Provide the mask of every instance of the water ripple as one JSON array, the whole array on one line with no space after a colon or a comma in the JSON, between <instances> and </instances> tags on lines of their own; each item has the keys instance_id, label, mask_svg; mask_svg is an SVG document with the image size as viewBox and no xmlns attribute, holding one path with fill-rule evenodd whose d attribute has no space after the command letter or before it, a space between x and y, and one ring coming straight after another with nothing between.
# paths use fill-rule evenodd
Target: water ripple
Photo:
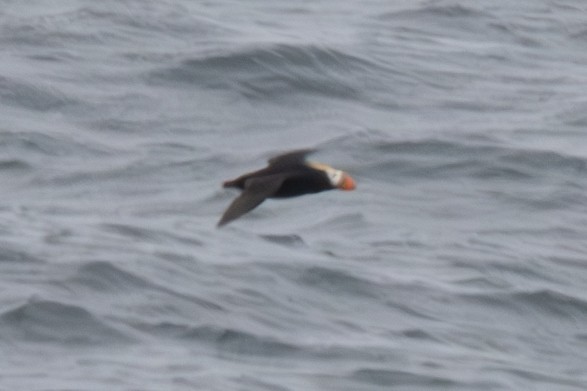
<instances>
[{"instance_id":1,"label":"water ripple","mask_svg":"<svg viewBox=\"0 0 587 391\"><path fill-rule=\"evenodd\" d=\"M31 301L16 308L5 312L0 315L0 323L4 324L1 334L5 337L18 338L23 341L56 342L67 344L89 344L93 345L104 344L111 344L132 341L130 337L105 322L84 308L55 301L41 300L43 301Z\"/></svg>"}]
</instances>

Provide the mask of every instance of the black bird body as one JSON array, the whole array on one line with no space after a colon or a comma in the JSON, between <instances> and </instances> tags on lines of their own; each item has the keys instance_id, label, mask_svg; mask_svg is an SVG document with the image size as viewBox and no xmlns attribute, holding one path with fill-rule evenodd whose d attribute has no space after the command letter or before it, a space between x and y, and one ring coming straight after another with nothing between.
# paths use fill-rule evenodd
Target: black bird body
<instances>
[{"instance_id":1,"label":"black bird body","mask_svg":"<svg viewBox=\"0 0 587 391\"><path fill-rule=\"evenodd\" d=\"M219 221L218 226L224 225L253 209L267 198L286 198L321 192L339 187L344 190L351 190L355 188L354 180L344 172L322 164L305 162L305 157L314 150L308 149L294 151L271 158L267 167L257 171L245 174L233 180L224 182L223 186L237 188L242 190L241 195L234 200Z\"/></svg>"},{"instance_id":2,"label":"black bird body","mask_svg":"<svg viewBox=\"0 0 587 391\"><path fill-rule=\"evenodd\" d=\"M276 192L268 196L268 198L283 198L292 197L319 192L333 189L326 174L304 165L297 165L284 170L278 167L270 166L264 169L244 175L234 180L225 182L223 187L233 187L245 190L245 185L248 180L256 178L279 177L283 178L281 185Z\"/></svg>"}]
</instances>

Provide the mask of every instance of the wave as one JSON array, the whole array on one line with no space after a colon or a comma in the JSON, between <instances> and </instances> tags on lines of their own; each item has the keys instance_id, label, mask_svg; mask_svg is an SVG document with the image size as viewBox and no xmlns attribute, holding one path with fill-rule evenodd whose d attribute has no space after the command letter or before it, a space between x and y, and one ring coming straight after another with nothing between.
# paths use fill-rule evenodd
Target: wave
<instances>
[{"instance_id":1,"label":"wave","mask_svg":"<svg viewBox=\"0 0 587 391\"><path fill-rule=\"evenodd\" d=\"M5 312L0 315L0 323L3 327L0 332L1 337L11 339L19 339L24 341L47 342L53 342L78 345L97 345L127 342L131 342L133 339L82 307L49 300L31 301L16 308Z\"/></svg>"},{"instance_id":2,"label":"wave","mask_svg":"<svg viewBox=\"0 0 587 391\"><path fill-rule=\"evenodd\" d=\"M460 19L465 18L471 18L475 19L489 16L488 13L471 7L458 4L453 5L424 5L419 8L403 10L385 13L380 15L380 19L388 20L393 19L399 19L403 20L408 19L415 19L425 17L445 18L449 19L456 18Z\"/></svg>"},{"instance_id":3,"label":"wave","mask_svg":"<svg viewBox=\"0 0 587 391\"><path fill-rule=\"evenodd\" d=\"M461 296L465 299L477 305L482 304L486 308L495 307L508 310L513 313L522 314L541 314L545 316L550 320L557 319L558 323L564 319L579 323L587 322L587 300L582 298L568 295L549 289L538 289L537 290L503 293L481 294L470 294Z\"/></svg>"},{"instance_id":4,"label":"wave","mask_svg":"<svg viewBox=\"0 0 587 391\"><path fill-rule=\"evenodd\" d=\"M300 347L289 343L280 341L272 337L259 335L236 329L211 326L200 326L188 329L181 334L181 338L185 340L195 340L199 342L206 342L212 344L226 353L230 353L265 356L276 356L291 355L300 351Z\"/></svg>"},{"instance_id":5,"label":"wave","mask_svg":"<svg viewBox=\"0 0 587 391\"><path fill-rule=\"evenodd\" d=\"M75 276L70 278L68 282L74 282L93 289L97 291L108 292L116 292L148 288L152 286L149 282L135 275L125 271L105 261L94 261L83 265L79 268Z\"/></svg>"},{"instance_id":6,"label":"wave","mask_svg":"<svg viewBox=\"0 0 587 391\"><path fill-rule=\"evenodd\" d=\"M351 378L357 382L387 387L396 386L408 386L412 387L416 386L437 388L438 387L443 388L447 387L451 389L464 385L445 377L427 375L407 371L372 368L364 368L353 371Z\"/></svg>"},{"instance_id":7,"label":"wave","mask_svg":"<svg viewBox=\"0 0 587 391\"><path fill-rule=\"evenodd\" d=\"M351 274L344 271L319 266L315 266L304 270L297 281L304 286L340 295L346 295L353 297L380 298L380 286L374 282Z\"/></svg>"},{"instance_id":8,"label":"wave","mask_svg":"<svg viewBox=\"0 0 587 391\"><path fill-rule=\"evenodd\" d=\"M41 131L12 131L0 130L0 152L6 156L5 160L0 160L0 171L16 177L30 187L59 185L56 187L61 189L63 184L71 184L77 178L87 182L93 180L92 173L82 172L80 168L86 166L91 159L97 159L113 155L113 149L94 141L90 142L86 140L61 133L48 134ZM51 165L54 169L48 169Z\"/></svg>"},{"instance_id":9,"label":"wave","mask_svg":"<svg viewBox=\"0 0 587 391\"><path fill-rule=\"evenodd\" d=\"M114 234L136 241L154 243L169 242L185 244L192 246L202 246L202 241L188 236L182 236L161 230L151 229L140 226L117 223L104 223L100 224L101 230L110 234Z\"/></svg>"},{"instance_id":10,"label":"wave","mask_svg":"<svg viewBox=\"0 0 587 391\"><path fill-rule=\"evenodd\" d=\"M540 289L533 291L515 293L511 295L512 301L537 310L550 313L554 317L558 318L567 316L570 319L582 319L587 322L587 300L577 297L564 294L553 290L545 289Z\"/></svg>"},{"instance_id":11,"label":"wave","mask_svg":"<svg viewBox=\"0 0 587 391\"><path fill-rule=\"evenodd\" d=\"M392 26L395 31L400 31L413 37L425 38L426 40L434 42L446 36L454 36L462 41L464 35L469 39L473 38L478 41L488 41L502 42L506 40L529 47L536 47L540 44L532 30L520 25L505 24L501 16L490 11L487 7L479 8L469 5L458 4L448 5L424 4L415 8L383 13L378 16L378 20Z\"/></svg>"},{"instance_id":12,"label":"wave","mask_svg":"<svg viewBox=\"0 0 587 391\"><path fill-rule=\"evenodd\" d=\"M0 161L0 171L7 171L12 170L19 171L31 169L32 167L30 164L25 161L21 159L3 159L1 160Z\"/></svg>"},{"instance_id":13,"label":"wave","mask_svg":"<svg viewBox=\"0 0 587 391\"><path fill-rule=\"evenodd\" d=\"M293 247L291 248L300 247L308 247L304 241L300 236L295 234L287 235L268 234L260 235L260 237L269 242L282 245L288 247Z\"/></svg>"},{"instance_id":14,"label":"wave","mask_svg":"<svg viewBox=\"0 0 587 391\"><path fill-rule=\"evenodd\" d=\"M24 250L18 250L9 248L5 245L0 246L0 263L8 262L12 262L20 264L27 263L32 263L39 264L44 262L43 260L31 254Z\"/></svg>"},{"instance_id":15,"label":"wave","mask_svg":"<svg viewBox=\"0 0 587 391\"><path fill-rule=\"evenodd\" d=\"M203 310L222 311L223 307L209 300L201 298L195 295L182 293L170 287L153 282L117 267L111 263L106 261L93 261L81 266L75 275L67 279L64 283L65 286L75 291L88 290L95 292L109 293L116 292L141 291L148 292L148 294L161 294L169 297L174 300L180 300L196 305Z\"/></svg>"},{"instance_id":16,"label":"wave","mask_svg":"<svg viewBox=\"0 0 587 391\"><path fill-rule=\"evenodd\" d=\"M90 157L111 155L112 149L95 142L90 143L79 140L64 134L51 135L38 131L16 131L0 130L0 152L18 156L25 156L29 157L33 154L44 156L56 156L63 157L66 155L70 155L74 156L81 155L86 158ZM18 159L17 167L30 165L30 162Z\"/></svg>"},{"instance_id":17,"label":"wave","mask_svg":"<svg viewBox=\"0 0 587 391\"><path fill-rule=\"evenodd\" d=\"M390 178L415 177L441 179L460 176L483 180L498 179L521 180L539 180L547 178L561 178L579 184L587 185L583 178L587 178L587 158L563 154L555 151L517 148L491 143L484 144L429 138L406 141L390 141L383 137L361 134L333 141L343 149L352 144L354 149L352 153L358 163L354 168L363 175L375 177Z\"/></svg>"},{"instance_id":18,"label":"wave","mask_svg":"<svg viewBox=\"0 0 587 391\"><path fill-rule=\"evenodd\" d=\"M180 341L181 343L192 342L217 349L220 353L240 354L265 357L288 356L304 357L305 359L334 360L378 360L391 355L389 350L382 346L366 346L350 344L335 344L330 342L320 343L295 343L271 336L259 334L233 328L211 325L191 326L183 324L168 322L162 322L157 324L143 324L136 326L140 330L149 334ZM419 335L413 338L424 338Z\"/></svg>"},{"instance_id":19,"label":"wave","mask_svg":"<svg viewBox=\"0 0 587 391\"><path fill-rule=\"evenodd\" d=\"M376 65L355 55L331 48L305 45L271 44L261 47L252 47L228 53L212 54L205 57L185 60L179 65L157 71L149 75L150 80L155 82L176 83L190 85L196 84L211 89L233 89L249 98L258 99L273 99L298 93L314 94L339 99L354 99L359 97L361 88L354 75L376 67Z\"/></svg>"},{"instance_id":20,"label":"wave","mask_svg":"<svg viewBox=\"0 0 587 391\"><path fill-rule=\"evenodd\" d=\"M3 104L22 108L42 112L60 109L67 105L75 103L76 101L62 93L53 87L43 86L36 84L33 85L27 82L0 76L0 100Z\"/></svg>"}]
</instances>

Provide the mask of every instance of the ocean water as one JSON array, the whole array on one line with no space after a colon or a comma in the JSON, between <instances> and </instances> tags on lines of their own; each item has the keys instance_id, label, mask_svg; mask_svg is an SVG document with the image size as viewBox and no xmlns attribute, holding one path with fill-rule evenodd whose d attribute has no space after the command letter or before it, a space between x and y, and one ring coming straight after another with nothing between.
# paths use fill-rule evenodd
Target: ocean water
<instances>
[{"instance_id":1,"label":"ocean water","mask_svg":"<svg viewBox=\"0 0 587 391\"><path fill-rule=\"evenodd\" d=\"M459 1L193 1L182 0L26 1L0 0L0 189L0 390L216 390L220 391L369 390L586 390L587 375L587 4L581 0ZM267 203L221 230L214 225L237 192L220 188L223 181L264 166L267 157L302 146L320 150L311 158L349 172L358 183L355 192L330 192Z\"/></svg>"}]
</instances>

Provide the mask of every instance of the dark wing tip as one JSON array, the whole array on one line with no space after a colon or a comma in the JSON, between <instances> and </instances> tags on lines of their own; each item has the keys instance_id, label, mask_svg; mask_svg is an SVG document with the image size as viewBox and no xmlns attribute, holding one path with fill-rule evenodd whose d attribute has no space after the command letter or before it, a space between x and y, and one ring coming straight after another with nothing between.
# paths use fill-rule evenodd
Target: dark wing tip
<instances>
[{"instance_id":1,"label":"dark wing tip","mask_svg":"<svg viewBox=\"0 0 587 391\"><path fill-rule=\"evenodd\" d=\"M220 228L229 223L231 221L223 217L218 222L216 226L218 228Z\"/></svg>"},{"instance_id":2,"label":"dark wing tip","mask_svg":"<svg viewBox=\"0 0 587 391\"><path fill-rule=\"evenodd\" d=\"M265 177L246 180L245 188L241 194L230 204L217 224L217 227L221 227L238 218L255 208L267 198L276 192L283 182L285 178L280 175L274 175Z\"/></svg>"},{"instance_id":3,"label":"dark wing tip","mask_svg":"<svg viewBox=\"0 0 587 391\"><path fill-rule=\"evenodd\" d=\"M268 160L269 165L294 165L299 164L304 162L307 155L317 152L317 149L313 148L308 148L304 149L300 149L287 152L281 154L273 157Z\"/></svg>"},{"instance_id":4,"label":"dark wing tip","mask_svg":"<svg viewBox=\"0 0 587 391\"><path fill-rule=\"evenodd\" d=\"M218 221L217 226L219 228L237 219L258 205L262 200L259 201L251 198L245 192L239 196L233 200L233 201L225 211L220 220Z\"/></svg>"}]
</instances>

